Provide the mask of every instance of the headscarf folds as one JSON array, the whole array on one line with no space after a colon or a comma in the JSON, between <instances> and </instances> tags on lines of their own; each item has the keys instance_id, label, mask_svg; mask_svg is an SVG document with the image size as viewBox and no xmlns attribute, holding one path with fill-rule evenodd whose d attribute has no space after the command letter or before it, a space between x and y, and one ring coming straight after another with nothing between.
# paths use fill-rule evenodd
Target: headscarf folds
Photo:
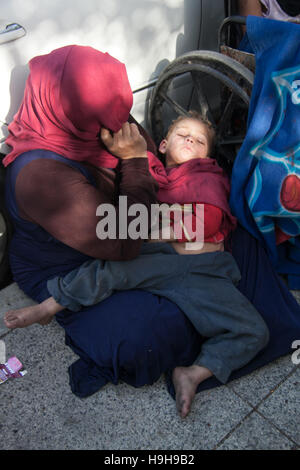
<instances>
[{"instance_id":1,"label":"headscarf folds","mask_svg":"<svg viewBox=\"0 0 300 470\"><path fill-rule=\"evenodd\" d=\"M109 55L87 46L70 45L57 49L48 54L33 58L29 63L30 73L26 83L23 101L13 121L8 128L10 133L5 142L13 149L3 160L5 166L12 162L18 155L29 150L38 149L50 150L70 159L87 162L99 167L113 167L117 165L118 159L110 154L102 144L99 138L99 132L102 125L116 133L128 119L133 100L132 93L124 64Z\"/></svg>"}]
</instances>

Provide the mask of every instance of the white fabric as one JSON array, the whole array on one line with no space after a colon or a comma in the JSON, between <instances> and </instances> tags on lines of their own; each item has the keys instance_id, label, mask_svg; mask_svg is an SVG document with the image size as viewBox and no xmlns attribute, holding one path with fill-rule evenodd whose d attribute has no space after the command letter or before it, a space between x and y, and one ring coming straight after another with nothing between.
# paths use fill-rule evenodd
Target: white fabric
<instances>
[{"instance_id":1,"label":"white fabric","mask_svg":"<svg viewBox=\"0 0 300 470\"><path fill-rule=\"evenodd\" d=\"M294 16L290 16L283 11L279 5L276 0L260 0L260 3L264 5L266 7L267 11L268 12L263 12L262 16L268 18L276 20L284 21L288 21L298 23L300 23L300 15Z\"/></svg>"}]
</instances>

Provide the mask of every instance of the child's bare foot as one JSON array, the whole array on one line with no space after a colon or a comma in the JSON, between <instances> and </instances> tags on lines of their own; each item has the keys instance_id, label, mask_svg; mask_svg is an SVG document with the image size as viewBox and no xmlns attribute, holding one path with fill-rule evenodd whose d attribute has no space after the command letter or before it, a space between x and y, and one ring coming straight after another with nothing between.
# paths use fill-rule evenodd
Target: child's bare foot
<instances>
[{"instance_id":1,"label":"child's bare foot","mask_svg":"<svg viewBox=\"0 0 300 470\"><path fill-rule=\"evenodd\" d=\"M40 304L32 306L9 311L5 314L4 321L5 325L9 328L19 328L26 327L34 323L39 323L44 325L52 321L47 312L44 311Z\"/></svg>"},{"instance_id":2,"label":"child's bare foot","mask_svg":"<svg viewBox=\"0 0 300 470\"><path fill-rule=\"evenodd\" d=\"M177 409L181 417L184 418L187 416L190 411L191 405L193 400L196 393L197 388L200 383L213 375L211 371L203 366L193 365L188 367L177 367L174 369L172 377L176 395L176 403Z\"/></svg>"},{"instance_id":3,"label":"child's bare foot","mask_svg":"<svg viewBox=\"0 0 300 470\"><path fill-rule=\"evenodd\" d=\"M11 310L6 313L4 317L4 321L5 325L9 328L21 328L29 326L34 323L38 323L42 325L45 325L51 322L53 316L59 311L63 309L63 307L56 303L52 297L39 304L15 310Z\"/></svg>"}]
</instances>

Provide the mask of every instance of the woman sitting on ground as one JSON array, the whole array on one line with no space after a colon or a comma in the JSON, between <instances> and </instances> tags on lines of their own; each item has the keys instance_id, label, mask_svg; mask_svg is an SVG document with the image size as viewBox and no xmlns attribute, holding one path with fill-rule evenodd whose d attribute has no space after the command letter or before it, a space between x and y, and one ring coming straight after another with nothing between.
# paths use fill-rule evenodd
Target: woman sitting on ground
<instances>
[{"instance_id":1,"label":"woman sitting on ground","mask_svg":"<svg viewBox=\"0 0 300 470\"><path fill-rule=\"evenodd\" d=\"M173 374L177 406L182 417L187 416L199 383L214 375L225 384L232 371L246 365L268 342L268 329L256 310L234 286L240 279L239 269L230 253L224 251L224 240L236 224L228 208L229 184L227 177L215 161L210 158L214 133L210 126L194 114L189 117L181 118L175 122L160 146L160 151L166 155L166 172L154 155L149 155L151 172L160 184L159 199L169 203L195 201L203 203L207 210L204 214L204 246L200 248L192 247L186 251L179 242L168 243L144 244L140 256L130 261L90 261L64 278L48 280L47 287L61 305L52 298L46 300L40 305L6 313L6 323L8 327L22 327L37 321L46 321L63 308L77 311L81 305L97 304L117 290L132 289L144 289L167 298L180 306L202 336L211 338L204 342L201 352L194 365L189 367L175 367ZM124 157L124 140L118 131L113 137L103 130L101 136L109 150L117 156ZM181 188L177 196L182 199L176 201L174 182ZM177 253L193 255L180 257ZM146 141L144 155L146 156Z\"/></svg>"}]
</instances>

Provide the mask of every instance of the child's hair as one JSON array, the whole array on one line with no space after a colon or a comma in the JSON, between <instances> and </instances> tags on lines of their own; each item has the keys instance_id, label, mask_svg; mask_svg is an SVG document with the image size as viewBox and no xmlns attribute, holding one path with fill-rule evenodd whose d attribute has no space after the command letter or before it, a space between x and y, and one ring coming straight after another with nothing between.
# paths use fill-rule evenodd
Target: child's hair
<instances>
[{"instance_id":1,"label":"child's hair","mask_svg":"<svg viewBox=\"0 0 300 470\"><path fill-rule=\"evenodd\" d=\"M191 110L186 114L188 115L182 115L177 118L178 119L173 120L167 132L166 139L168 138L168 137L174 129L177 124L182 121L188 119L193 119L198 121L205 125L208 131L209 143L209 153L212 154L214 150L216 142L216 132L214 127L212 123L207 119L202 116L199 112Z\"/></svg>"}]
</instances>

